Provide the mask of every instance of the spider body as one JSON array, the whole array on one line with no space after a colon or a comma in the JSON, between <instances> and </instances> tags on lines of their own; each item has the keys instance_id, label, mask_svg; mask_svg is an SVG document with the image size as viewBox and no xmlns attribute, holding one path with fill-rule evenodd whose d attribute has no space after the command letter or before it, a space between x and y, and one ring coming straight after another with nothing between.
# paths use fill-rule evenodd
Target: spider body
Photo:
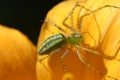
<instances>
[{"instance_id":1,"label":"spider body","mask_svg":"<svg viewBox=\"0 0 120 80\"><path fill-rule=\"evenodd\" d=\"M71 34L67 37L66 38L63 34L59 33L54 35L53 35L48 38L43 42L38 50L38 53L41 55L48 54L55 50L59 48L67 43L71 45L76 45L80 43L81 42L83 42L83 38L80 34L74 33Z\"/></svg>"}]
</instances>

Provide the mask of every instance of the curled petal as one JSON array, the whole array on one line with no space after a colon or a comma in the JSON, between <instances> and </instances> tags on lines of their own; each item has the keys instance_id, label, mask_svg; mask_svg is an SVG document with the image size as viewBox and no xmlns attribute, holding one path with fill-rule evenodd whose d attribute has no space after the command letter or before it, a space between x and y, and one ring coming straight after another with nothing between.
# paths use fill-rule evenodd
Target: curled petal
<instances>
[{"instance_id":1,"label":"curled petal","mask_svg":"<svg viewBox=\"0 0 120 80\"><path fill-rule=\"evenodd\" d=\"M48 69L47 75L45 75L50 77L45 78L45 77L42 79L51 80L60 80L65 79L64 76L66 76L66 72L65 74L64 69L66 66L68 70L72 75L72 77L67 74L67 77L76 80L102 80L106 79L107 80L111 80L120 79L119 72L119 68L120 62L119 58L120 48L120 35L119 37L120 29L120 9L118 8L113 7L103 7L106 5L110 5L117 6L119 7L120 3L120 1L118 0L114 1L110 0L98 0L100 1L92 0L85 0L87 1L83 2L80 0L78 4L82 6L79 6L74 9L73 7L75 7L77 1L71 0L67 0L69 1L64 1L57 5L52 9L48 12L48 14L46 18L46 20L42 26L41 32L38 43L38 48L44 40L54 33L62 33L66 36L71 33L71 29L68 29L64 24L63 26L63 22L67 16L66 24L72 27L76 30L79 30L79 26L81 26L80 34L83 35L84 39L84 44L87 44L81 46L85 47L79 49L80 54L82 54L85 59L84 60L90 64L84 63L84 64L81 62L76 54L76 50L75 47L74 47L69 50L69 54L65 57L64 61L65 63L65 67L61 65L60 57L69 47L70 46L65 46L58 52L57 52L48 58L45 59L42 63L46 65L46 68L41 68L42 64L36 67L43 69L42 70L41 75L37 74L38 76L38 80L40 80L39 76L40 77L42 77L47 69ZM38 56L38 60L42 58L47 55L41 56L42 55ZM56 25L63 29L64 31L55 27L55 25ZM73 9L74 10L69 16L69 14L72 10ZM67 34L63 33L65 32L69 33ZM84 49L85 48L87 48L87 52L86 49ZM38 63L40 63L39 60ZM86 7L84 8L81 7Z\"/></svg>"}]
</instances>

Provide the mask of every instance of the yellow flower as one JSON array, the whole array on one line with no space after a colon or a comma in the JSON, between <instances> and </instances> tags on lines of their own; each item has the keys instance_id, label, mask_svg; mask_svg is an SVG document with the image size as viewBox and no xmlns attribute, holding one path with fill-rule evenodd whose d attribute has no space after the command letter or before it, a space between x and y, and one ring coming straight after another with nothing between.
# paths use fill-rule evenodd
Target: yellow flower
<instances>
[{"instance_id":1,"label":"yellow flower","mask_svg":"<svg viewBox=\"0 0 120 80\"><path fill-rule=\"evenodd\" d=\"M0 80L36 80L36 60L37 56L36 53L36 48L26 36L19 31L15 29L6 27L7 26L0 25Z\"/></svg>"},{"instance_id":2,"label":"yellow flower","mask_svg":"<svg viewBox=\"0 0 120 80\"><path fill-rule=\"evenodd\" d=\"M72 32L67 28L63 25L64 18L65 19L75 6L76 2L79 1L78 5L79 4L86 8L78 7L76 7L72 14L73 18L69 17L67 19L66 23L71 26L78 30L78 26L80 25L80 20L82 15L89 13L92 11L96 10L98 11L93 12L90 14L82 18L81 31L84 37L84 42L89 45L89 49L90 47L92 51L98 50L98 52L102 52L106 55L111 56L117 55L112 59L106 59L104 55L102 58L102 56L91 53L80 49L81 54L85 56L85 61L87 61L91 66L92 67L88 67L81 62L76 54L76 52L74 48L72 48L67 56L66 56L64 61L66 66L69 71L69 73L65 73L63 69L63 66L61 66L60 57L68 47L69 46L65 46L64 49L63 49L49 57L45 59L41 62L37 61L37 76L38 80L102 80L106 79L107 80L111 80L120 79L120 66L120 39L120 34L119 36L120 30L120 9L113 7L105 7L101 9L97 9L105 5L107 5L120 6L120 0L93 0L88 0L84 1L80 0L68 0L62 2L49 11L46 20L42 26L41 33L38 40L38 45L37 47L38 49L42 42L50 36L56 33L62 33L65 35L62 31L55 27L53 24L56 24L70 34ZM43 58L47 55L40 56L42 55L38 55L38 60ZM84 34L84 32L88 33L90 34ZM93 70L94 68L98 70ZM88 10L84 9L87 8Z\"/></svg>"}]
</instances>

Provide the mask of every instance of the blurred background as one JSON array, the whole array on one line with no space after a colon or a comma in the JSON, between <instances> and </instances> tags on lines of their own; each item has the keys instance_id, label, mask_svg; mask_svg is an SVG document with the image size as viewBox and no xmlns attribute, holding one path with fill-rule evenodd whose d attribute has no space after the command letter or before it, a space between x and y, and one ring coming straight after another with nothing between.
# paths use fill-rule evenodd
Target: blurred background
<instances>
[{"instance_id":1,"label":"blurred background","mask_svg":"<svg viewBox=\"0 0 120 80\"><path fill-rule=\"evenodd\" d=\"M0 3L0 24L1 24L11 27L15 28L19 30L28 36L28 37L35 45L37 44L37 40L39 35L40 27L42 24L43 23L39 21L41 20L45 20L44 19L47 13L51 8L63 0L23 0L25 1L21 0L1 0Z\"/></svg>"}]
</instances>

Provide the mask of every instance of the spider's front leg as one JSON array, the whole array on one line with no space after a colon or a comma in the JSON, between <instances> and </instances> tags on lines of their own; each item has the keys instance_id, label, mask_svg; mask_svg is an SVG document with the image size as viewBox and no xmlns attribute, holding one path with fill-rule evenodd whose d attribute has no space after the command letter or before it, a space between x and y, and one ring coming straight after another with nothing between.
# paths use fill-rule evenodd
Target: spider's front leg
<instances>
[{"instance_id":1,"label":"spider's front leg","mask_svg":"<svg viewBox=\"0 0 120 80\"><path fill-rule=\"evenodd\" d=\"M112 59L119 60L119 59L115 59L116 56L117 56L120 49L120 45L119 47L116 51L114 56L110 56L103 53L104 52L99 51L96 49L92 49L81 46L78 47L85 51L95 54L96 54L103 57L104 58L110 60L114 60Z\"/></svg>"}]
</instances>

